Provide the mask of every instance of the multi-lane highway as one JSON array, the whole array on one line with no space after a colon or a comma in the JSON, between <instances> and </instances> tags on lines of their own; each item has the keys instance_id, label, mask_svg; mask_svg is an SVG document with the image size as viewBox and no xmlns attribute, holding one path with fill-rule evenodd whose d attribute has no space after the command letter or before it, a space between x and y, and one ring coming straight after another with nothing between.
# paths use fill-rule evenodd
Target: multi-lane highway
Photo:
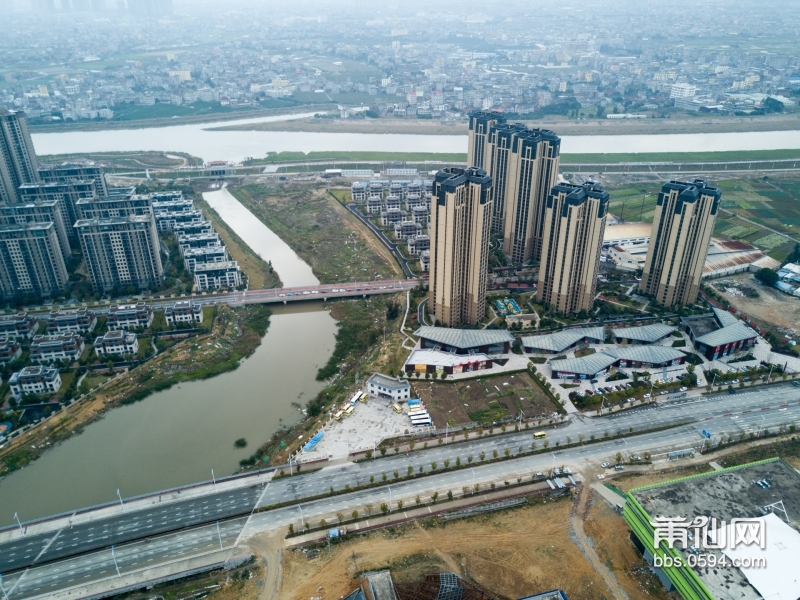
<instances>
[{"instance_id":1,"label":"multi-lane highway","mask_svg":"<svg viewBox=\"0 0 800 600\"><path fill-rule=\"evenodd\" d=\"M73 525L45 533L20 536L14 540L0 545L0 573L8 573L23 568L89 552L102 548L214 521L223 520L250 513L263 491L263 484L252 486L182 500L155 504L148 508L127 512L120 506L118 514L101 519Z\"/></svg>"},{"instance_id":2,"label":"multi-lane highway","mask_svg":"<svg viewBox=\"0 0 800 600\"><path fill-rule=\"evenodd\" d=\"M35 567L4 576L2 580L3 589L7 598L29 598L52 595L77 586L83 586L105 580L118 579L132 573L179 560L214 552L233 547L247 519L243 517L152 538L147 538L134 542L71 558L51 565Z\"/></svg>"},{"instance_id":3,"label":"multi-lane highway","mask_svg":"<svg viewBox=\"0 0 800 600\"><path fill-rule=\"evenodd\" d=\"M696 396L661 406L648 406L594 418L580 417L547 432L548 453L517 457L518 453L528 451L533 440L530 430L435 447L358 463L345 463L295 477L274 478L264 487L247 487L232 493L213 494L124 514L28 540L21 536L0 546L0 556L5 562L6 574L2 581L9 598L31 598L45 592L44 583L56 590L83 582L74 577L80 567L81 578L91 582L108 576L108 545L154 536L155 531L176 530L198 522L210 523L238 510L241 515L255 507L286 503L292 505L253 514L248 520L231 521L231 530L243 540L259 532L284 530L291 523L300 526L303 521L316 525L321 518L334 519L336 513L364 512L366 506L403 500L410 507L418 494L425 500L435 491L461 493L462 488L525 477L565 464L589 474L600 471L599 464L621 452L627 457L646 452L661 455L670 450L698 447L705 441L701 430L707 430L715 441L722 435L756 434L765 429L775 430L782 425L800 425L800 389L786 384L706 397ZM165 535L158 551L148 555L147 565L132 558L144 555L131 549L129 569L174 561L177 551L200 552L199 529ZM326 492L385 480L378 488L309 500ZM501 457L507 448L514 459L488 465L480 456L490 459L495 449ZM466 469L432 474L434 461L439 472L447 459L452 467L459 458ZM421 470L430 476L396 482L394 472L403 477L410 466L417 475ZM564 448L569 441L577 442L581 434L588 443L594 435L596 443ZM143 541L125 543L121 548L143 548ZM82 552L81 557L55 560L72 552ZM640 431L662 427L666 429L645 434ZM542 440L536 440L539 449L543 447ZM10 582L17 585L8 593ZM9 567L17 572L8 574Z\"/></svg>"}]
</instances>

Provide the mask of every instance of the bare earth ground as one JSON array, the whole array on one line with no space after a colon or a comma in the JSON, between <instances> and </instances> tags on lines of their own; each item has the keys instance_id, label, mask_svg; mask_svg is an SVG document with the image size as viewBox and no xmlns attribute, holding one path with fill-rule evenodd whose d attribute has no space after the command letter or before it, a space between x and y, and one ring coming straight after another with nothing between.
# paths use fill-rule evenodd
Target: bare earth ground
<instances>
[{"instance_id":1,"label":"bare earth ground","mask_svg":"<svg viewBox=\"0 0 800 600\"><path fill-rule=\"evenodd\" d=\"M556 129L560 135L610 135L700 133L741 131L771 131L800 129L800 116L792 114L755 117L734 117L724 118L707 116L699 117L680 116L667 119L617 120L601 119L580 121L555 118L545 118L530 122L531 126ZM467 123L445 124L436 120L383 118L379 119L350 120L310 119L226 126L211 129L218 130L301 131L363 133L388 133L434 135L467 135Z\"/></svg>"},{"instance_id":2,"label":"bare earth ground","mask_svg":"<svg viewBox=\"0 0 800 600\"><path fill-rule=\"evenodd\" d=\"M552 401L527 373L515 373L515 374L452 382L434 383L426 380L412 381L414 392L424 403L437 427L443 427L448 423L452 425L464 424L474 421L489 424L506 416L518 414L520 409L528 416L548 416L557 410Z\"/></svg>"},{"instance_id":3,"label":"bare earth ground","mask_svg":"<svg viewBox=\"0 0 800 600\"><path fill-rule=\"evenodd\" d=\"M775 289L768 288L754 282L752 274L743 274L725 278L743 283L755 288L759 294L759 298L748 298L724 293L726 300L746 315L754 319L758 323L762 321L779 328L800 330L800 299L791 297Z\"/></svg>"},{"instance_id":4,"label":"bare earth ground","mask_svg":"<svg viewBox=\"0 0 800 600\"><path fill-rule=\"evenodd\" d=\"M444 524L416 523L355 537L332 547L330 553L323 547L318 557L310 560L299 550L285 551L283 563L283 583L279 598L338 598L356 588L355 576L366 571L391 568L393 579L399 582L417 580L431 571L442 570L452 571L500 598L515 598L555 588L564 589L571 600L670 598L651 579L644 563L626 537L620 540L619 532L625 528L624 521L600 500L589 500L589 493L580 518L586 520L587 534L593 539L583 541L595 550L595 566L587 559L570 529L570 516L576 505L568 499L548 500L542 504ZM606 570L614 592L596 570L598 567Z\"/></svg>"}]
</instances>

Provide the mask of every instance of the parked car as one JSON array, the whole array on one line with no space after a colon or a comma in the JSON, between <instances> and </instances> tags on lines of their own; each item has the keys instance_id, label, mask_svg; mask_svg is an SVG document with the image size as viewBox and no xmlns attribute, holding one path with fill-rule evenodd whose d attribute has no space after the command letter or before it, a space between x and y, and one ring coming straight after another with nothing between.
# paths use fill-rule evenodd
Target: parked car
<instances>
[{"instance_id":1,"label":"parked car","mask_svg":"<svg viewBox=\"0 0 800 600\"><path fill-rule=\"evenodd\" d=\"M604 462L600 464L601 468L608 468L610 465L611 464L607 461Z\"/></svg>"},{"instance_id":2,"label":"parked car","mask_svg":"<svg viewBox=\"0 0 800 600\"><path fill-rule=\"evenodd\" d=\"M679 391L682 392L684 392L688 390L688 388L686 387L681 387Z\"/></svg>"},{"instance_id":3,"label":"parked car","mask_svg":"<svg viewBox=\"0 0 800 600\"><path fill-rule=\"evenodd\" d=\"M617 465L613 468L617 471L619 471L624 470L624 466L622 465Z\"/></svg>"},{"instance_id":4,"label":"parked car","mask_svg":"<svg viewBox=\"0 0 800 600\"><path fill-rule=\"evenodd\" d=\"M649 393L643 395L644 398L647 399L651 398L651 394Z\"/></svg>"},{"instance_id":5,"label":"parked car","mask_svg":"<svg viewBox=\"0 0 800 600\"><path fill-rule=\"evenodd\" d=\"M603 474L598 474L598 478L599 480L603 480L605 477L605 475Z\"/></svg>"},{"instance_id":6,"label":"parked car","mask_svg":"<svg viewBox=\"0 0 800 600\"><path fill-rule=\"evenodd\" d=\"M627 401L629 403L631 403L635 402L635 398L631 397L632 398L628 398Z\"/></svg>"}]
</instances>

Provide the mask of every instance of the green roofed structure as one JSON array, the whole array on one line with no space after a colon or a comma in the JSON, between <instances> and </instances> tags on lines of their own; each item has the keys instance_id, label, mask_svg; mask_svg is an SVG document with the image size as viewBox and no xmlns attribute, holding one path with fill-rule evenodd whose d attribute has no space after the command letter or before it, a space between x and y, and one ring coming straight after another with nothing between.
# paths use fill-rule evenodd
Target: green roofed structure
<instances>
[{"instance_id":1,"label":"green roofed structure","mask_svg":"<svg viewBox=\"0 0 800 600\"><path fill-rule=\"evenodd\" d=\"M800 474L782 460L776 458L634 489L627 494L623 517L631 530L631 539L667 587L676 591L686 600L758 600L762 598L800 598L800 578L796 575L800 561ZM658 518L683 519L685 524L695 522L695 526L673 525L671 535ZM706 528L697 528L697 518L709 519ZM708 548L714 541L721 549ZM706 566L695 564L702 558ZM668 539L677 540L670 547ZM661 539L656 543L656 530Z\"/></svg>"}]
</instances>

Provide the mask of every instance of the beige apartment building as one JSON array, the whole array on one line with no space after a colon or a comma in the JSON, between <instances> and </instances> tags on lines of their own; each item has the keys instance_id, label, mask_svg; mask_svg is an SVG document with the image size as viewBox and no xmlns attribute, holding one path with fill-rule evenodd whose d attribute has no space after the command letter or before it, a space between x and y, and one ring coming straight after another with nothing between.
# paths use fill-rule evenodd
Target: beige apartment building
<instances>
[{"instance_id":1,"label":"beige apartment building","mask_svg":"<svg viewBox=\"0 0 800 600\"><path fill-rule=\"evenodd\" d=\"M469 118L468 155L468 167L475 167L486 170L488 172L486 160L486 152L487 142L490 130L494 125L506 122L506 118L500 113L488 112L473 112Z\"/></svg>"},{"instance_id":2,"label":"beige apartment building","mask_svg":"<svg viewBox=\"0 0 800 600\"><path fill-rule=\"evenodd\" d=\"M591 309L596 291L597 279L609 200L609 194L596 183L588 182L582 185L560 184L553 187L546 203L541 261L537 291L537 301L551 306L561 314L576 313Z\"/></svg>"},{"instance_id":3,"label":"beige apartment building","mask_svg":"<svg viewBox=\"0 0 800 600\"><path fill-rule=\"evenodd\" d=\"M542 242L546 201L551 188L557 183L560 155L560 138L551 131L540 129L529 129L522 123L506 123L503 117L495 113L475 113L470 117L469 152L470 165L484 169L492 179L492 198L493 202L492 229L503 236L503 250L514 263L521 264L541 260Z\"/></svg>"},{"instance_id":4,"label":"beige apartment building","mask_svg":"<svg viewBox=\"0 0 800 600\"><path fill-rule=\"evenodd\" d=\"M663 185L657 200L649 246L639 290L654 297L656 303L665 306L686 305L696 301L705 262L721 196L721 190L700 178L690 182L671 181Z\"/></svg>"},{"instance_id":5,"label":"beige apartment building","mask_svg":"<svg viewBox=\"0 0 800 600\"><path fill-rule=\"evenodd\" d=\"M484 319L491 216L492 207L491 192L492 180L484 170L476 168L448 168L438 172L435 178L431 208L431 238L429 280L429 309L439 325L451 327L463 324L474 325Z\"/></svg>"}]
</instances>

